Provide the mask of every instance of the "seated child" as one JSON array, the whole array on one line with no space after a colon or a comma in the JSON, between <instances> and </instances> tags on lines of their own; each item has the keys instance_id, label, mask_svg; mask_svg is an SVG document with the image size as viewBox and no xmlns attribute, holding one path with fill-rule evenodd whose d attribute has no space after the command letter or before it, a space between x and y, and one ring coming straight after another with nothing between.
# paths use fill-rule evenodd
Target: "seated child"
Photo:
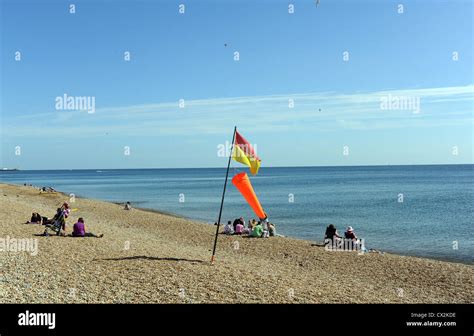
<instances>
[{"instance_id":1,"label":"seated child","mask_svg":"<svg viewBox=\"0 0 474 336\"><path fill-rule=\"evenodd\" d=\"M231 221L227 221L229 222L225 225L224 230L224 234L231 235L235 232L234 231L233 226Z\"/></svg>"}]
</instances>

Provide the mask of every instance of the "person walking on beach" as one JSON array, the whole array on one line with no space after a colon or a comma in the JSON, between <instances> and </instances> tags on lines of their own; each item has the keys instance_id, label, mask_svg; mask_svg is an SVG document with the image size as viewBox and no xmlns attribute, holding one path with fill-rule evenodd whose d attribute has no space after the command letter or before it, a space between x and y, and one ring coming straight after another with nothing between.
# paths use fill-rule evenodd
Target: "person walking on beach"
<instances>
[{"instance_id":1,"label":"person walking on beach","mask_svg":"<svg viewBox=\"0 0 474 336\"><path fill-rule=\"evenodd\" d=\"M92 233L88 232L86 232L85 227L84 220L82 217L78 219L78 221L73 226L73 231L72 236L75 237L91 237L102 238L103 236L103 234L99 235L96 235Z\"/></svg>"}]
</instances>

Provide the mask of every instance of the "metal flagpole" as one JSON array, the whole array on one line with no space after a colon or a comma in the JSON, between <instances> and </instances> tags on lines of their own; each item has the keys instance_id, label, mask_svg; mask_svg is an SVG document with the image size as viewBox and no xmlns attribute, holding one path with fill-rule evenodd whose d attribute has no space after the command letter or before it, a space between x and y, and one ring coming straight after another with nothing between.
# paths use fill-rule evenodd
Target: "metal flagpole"
<instances>
[{"instance_id":1,"label":"metal flagpole","mask_svg":"<svg viewBox=\"0 0 474 336\"><path fill-rule=\"evenodd\" d=\"M221 218L223 207L226 188L231 159L232 158L232 154L235 138L237 128L235 125L233 135L229 158L228 163L223 191L222 196L220 208L217 224L212 256L211 259L211 264L214 263L215 259L215 255L216 249L219 230L220 226Z\"/></svg>"}]
</instances>

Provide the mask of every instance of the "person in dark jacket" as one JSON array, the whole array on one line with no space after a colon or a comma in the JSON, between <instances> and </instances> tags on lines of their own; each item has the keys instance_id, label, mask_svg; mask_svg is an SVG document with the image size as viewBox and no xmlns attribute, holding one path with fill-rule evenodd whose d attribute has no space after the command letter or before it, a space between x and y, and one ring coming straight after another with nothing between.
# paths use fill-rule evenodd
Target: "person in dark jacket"
<instances>
[{"instance_id":1,"label":"person in dark jacket","mask_svg":"<svg viewBox=\"0 0 474 336\"><path fill-rule=\"evenodd\" d=\"M343 238L338 234L336 227L332 224L330 224L326 229L324 241L325 241L325 244L329 244L328 243L333 241L335 239L333 238L339 239Z\"/></svg>"}]
</instances>

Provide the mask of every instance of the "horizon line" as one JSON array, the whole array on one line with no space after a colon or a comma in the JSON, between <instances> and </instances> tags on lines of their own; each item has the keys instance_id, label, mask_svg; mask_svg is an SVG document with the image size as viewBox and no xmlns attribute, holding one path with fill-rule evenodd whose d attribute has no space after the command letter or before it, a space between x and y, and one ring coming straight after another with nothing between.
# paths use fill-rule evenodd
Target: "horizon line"
<instances>
[{"instance_id":1,"label":"horizon line","mask_svg":"<svg viewBox=\"0 0 474 336\"><path fill-rule=\"evenodd\" d=\"M312 165L290 166L272 166L262 167L259 169L272 168L332 168L349 167L347 168L356 167L379 167L402 166L453 166L470 165L474 165L474 163L429 163L427 164L371 164L363 165L365 164L357 165ZM160 167L151 167L146 168L85 168L73 169L69 168L57 169L29 169L9 168L4 170L0 168L0 172L23 171L69 171L92 170L157 170L200 169L226 169L226 167ZM235 169L235 167L231 167L231 169Z\"/></svg>"}]
</instances>

